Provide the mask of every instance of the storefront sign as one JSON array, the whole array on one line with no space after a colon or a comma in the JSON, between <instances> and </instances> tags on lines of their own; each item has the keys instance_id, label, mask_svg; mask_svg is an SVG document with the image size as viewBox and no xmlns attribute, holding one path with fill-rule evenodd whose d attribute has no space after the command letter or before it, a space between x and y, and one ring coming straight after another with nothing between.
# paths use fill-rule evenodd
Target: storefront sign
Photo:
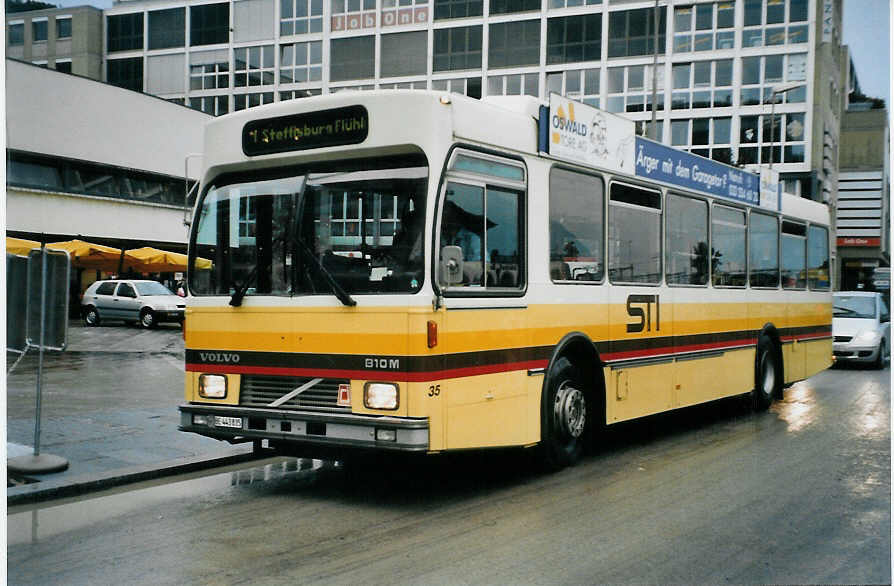
<instances>
[{"instance_id":1,"label":"storefront sign","mask_svg":"<svg viewBox=\"0 0 894 586\"><path fill-rule=\"evenodd\" d=\"M372 12L360 13L353 13L337 15L331 18L331 31L338 32L348 30L356 30L364 28L374 28L376 25L376 13Z\"/></svg>"},{"instance_id":2,"label":"storefront sign","mask_svg":"<svg viewBox=\"0 0 894 586\"><path fill-rule=\"evenodd\" d=\"M760 179L755 174L686 152L675 149L641 137L636 137L635 175L668 183L710 195L721 197L752 205L761 204Z\"/></svg>"},{"instance_id":3,"label":"storefront sign","mask_svg":"<svg viewBox=\"0 0 894 586\"><path fill-rule=\"evenodd\" d=\"M879 247L881 243L881 239L878 237L837 237L837 246L866 247Z\"/></svg>"},{"instance_id":4,"label":"storefront sign","mask_svg":"<svg viewBox=\"0 0 894 586\"><path fill-rule=\"evenodd\" d=\"M418 24L423 24L428 22L428 6L421 6L423 7L407 8L396 10L383 10L381 14L382 26L396 26Z\"/></svg>"}]
</instances>

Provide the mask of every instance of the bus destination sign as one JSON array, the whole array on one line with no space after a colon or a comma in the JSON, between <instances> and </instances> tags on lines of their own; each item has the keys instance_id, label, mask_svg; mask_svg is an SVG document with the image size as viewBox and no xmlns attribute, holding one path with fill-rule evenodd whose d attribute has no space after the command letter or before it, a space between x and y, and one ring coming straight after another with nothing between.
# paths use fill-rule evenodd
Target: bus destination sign
<instances>
[{"instance_id":1,"label":"bus destination sign","mask_svg":"<svg viewBox=\"0 0 894 586\"><path fill-rule=\"evenodd\" d=\"M369 124L367 109L360 105L339 108L251 121L243 127L242 142L243 152L248 156L252 156L361 143L368 136Z\"/></svg>"}]
</instances>

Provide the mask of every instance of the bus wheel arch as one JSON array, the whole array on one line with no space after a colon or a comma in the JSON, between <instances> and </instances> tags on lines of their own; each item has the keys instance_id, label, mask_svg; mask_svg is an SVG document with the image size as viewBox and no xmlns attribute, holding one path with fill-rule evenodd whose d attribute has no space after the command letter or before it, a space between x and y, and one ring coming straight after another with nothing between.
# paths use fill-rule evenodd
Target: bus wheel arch
<instances>
[{"instance_id":1,"label":"bus wheel arch","mask_svg":"<svg viewBox=\"0 0 894 586\"><path fill-rule=\"evenodd\" d=\"M777 329L771 324L765 324L758 336L755 357L755 384L752 394L752 402L755 410L762 411L768 408L774 399L781 399L784 386L784 365L781 348L781 340Z\"/></svg>"},{"instance_id":2,"label":"bus wheel arch","mask_svg":"<svg viewBox=\"0 0 894 586\"><path fill-rule=\"evenodd\" d=\"M592 442L595 430L604 419L604 384L599 358L594 345L585 334L575 333L564 337L555 348L545 375L541 399L541 456L546 467L552 471L576 464L586 447Z\"/></svg>"}]
</instances>

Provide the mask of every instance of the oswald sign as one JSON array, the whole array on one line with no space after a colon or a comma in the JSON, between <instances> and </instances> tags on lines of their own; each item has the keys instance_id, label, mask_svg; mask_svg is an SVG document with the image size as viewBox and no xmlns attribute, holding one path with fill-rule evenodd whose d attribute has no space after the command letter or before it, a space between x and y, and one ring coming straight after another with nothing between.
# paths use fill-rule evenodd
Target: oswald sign
<instances>
[{"instance_id":1,"label":"oswald sign","mask_svg":"<svg viewBox=\"0 0 894 586\"><path fill-rule=\"evenodd\" d=\"M760 205L760 182L759 177L749 172L725 165L711 160L666 146L641 137L636 137L635 174L640 177L646 177L704 193L733 200L752 205Z\"/></svg>"},{"instance_id":2,"label":"oswald sign","mask_svg":"<svg viewBox=\"0 0 894 586\"><path fill-rule=\"evenodd\" d=\"M573 101L556 94L551 94L548 113L544 107L540 117L540 150L555 156L588 164L610 170L632 173L634 140L635 130L633 121L602 111L582 103Z\"/></svg>"}]
</instances>

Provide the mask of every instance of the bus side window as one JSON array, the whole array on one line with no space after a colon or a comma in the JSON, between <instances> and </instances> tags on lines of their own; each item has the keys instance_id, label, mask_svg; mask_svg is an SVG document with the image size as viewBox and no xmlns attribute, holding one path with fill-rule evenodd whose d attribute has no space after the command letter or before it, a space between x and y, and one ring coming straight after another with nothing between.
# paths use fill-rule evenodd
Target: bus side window
<instances>
[{"instance_id":1,"label":"bus side window","mask_svg":"<svg viewBox=\"0 0 894 586\"><path fill-rule=\"evenodd\" d=\"M808 231L808 250L807 254L808 270L808 282L810 289L817 290L828 290L830 286L830 271L828 232L826 227L810 225Z\"/></svg>"},{"instance_id":2,"label":"bus side window","mask_svg":"<svg viewBox=\"0 0 894 586\"><path fill-rule=\"evenodd\" d=\"M708 207L706 201L668 193L666 200L666 212L665 275L667 284L684 285L706 285L708 278Z\"/></svg>"},{"instance_id":3,"label":"bus side window","mask_svg":"<svg viewBox=\"0 0 894 586\"><path fill-rule=\"evenodd\" d=\"M714 204L712 212L711 257L712 282L714 286L723 287L745 287L747 279L746 272L746 240L747 236L746 225L746 215L744 211Z\"/></svg>"},{"instance_id":4,"label":"bus side window","mask_svg":"<svg viewBox=\"0 0 894 586\"><path fill-rule=\"evenodd\" d=\"M441 222L440 247L455 246L462 250L462 278L458 286L468 288L505 288L518 289L524 285L523 224L523 193L491 186L485 187L448 182ZM442 285L446 285L444 276L439 274L439 280Z\"/></svg>"},{"instance_id":5,"label":"bus side window","mask_svg":"<svg viewBox=\"0 0 894 586\"><path fill-rule=\"evenodd\" d=\"M775 288L779 286L779 225L776 217L752 211L749 218L749 243L750 255L749 271L750 285L754 287Z\"/></svg>"},{"instance_id":6,"label":"bus side window","mask_svg":"<svg viewBox=\"0 0 894 586\"><path fill-rule=\"evenodd\" d=\"M550 264L550 273L552 281L602 281L604 274L603 239L604 229L604 185L601 178L560 168L552 168L550 175L549 212Z\"/></svg>"}]
</instances>

